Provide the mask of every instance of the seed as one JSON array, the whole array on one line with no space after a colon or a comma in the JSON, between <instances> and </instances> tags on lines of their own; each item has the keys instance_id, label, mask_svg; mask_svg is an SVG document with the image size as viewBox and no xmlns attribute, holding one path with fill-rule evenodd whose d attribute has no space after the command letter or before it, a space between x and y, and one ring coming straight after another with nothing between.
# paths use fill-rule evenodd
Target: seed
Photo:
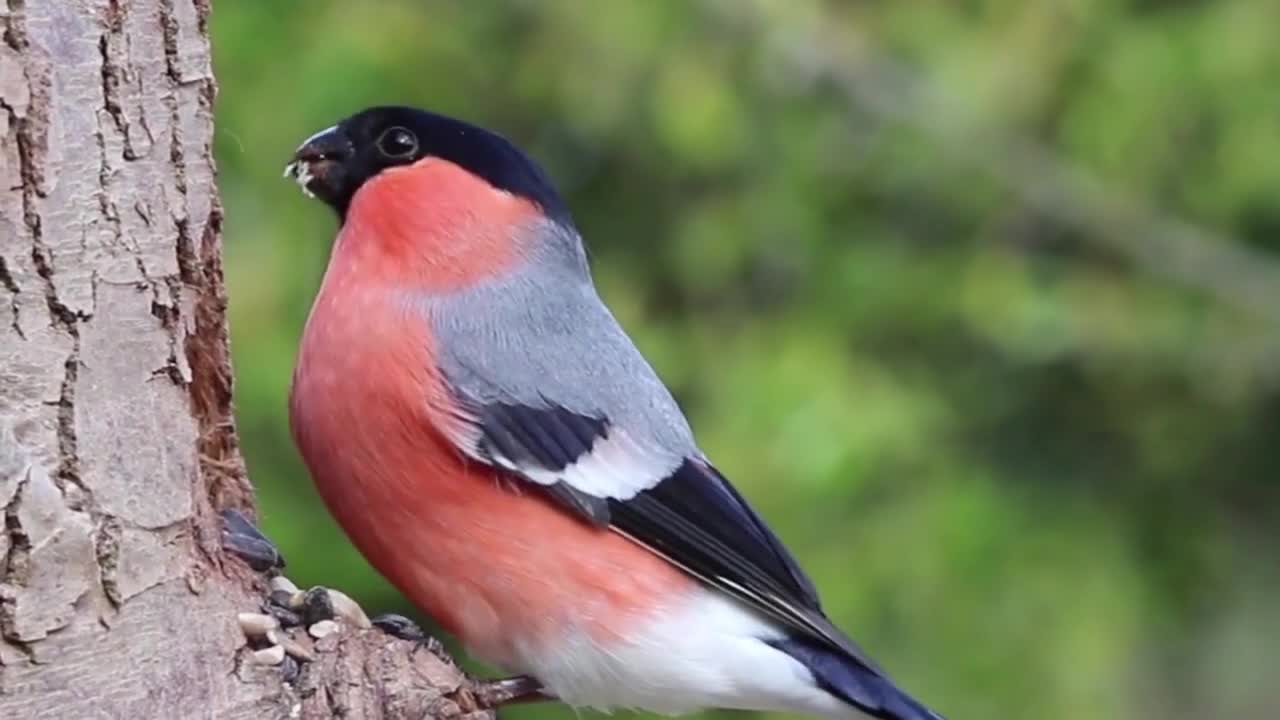
<instances>
[{"instance_id":1,"label":"seed","mask_svg":"<svg viewBox=\"0 0 1280 720\"><path fill-rule=\"evenodd\" d=\"M270 647L254 651L253 658L256 663L263 665L278 665L283 662L285 655L285 649L279 645L274 645Z\"/></svg>"},{"instance_id":2,"label":"seed","mask_svg":"<svg viewBox=\"0 0 1280 720\"><path fill-rule=\"evenodd\" d=\"M352 599L343 592L335 590L329 590L330 600L336 616L357 628L364 629L372 627L372 623L362 608Z\"/></svg>"},{"instance_id":3,"label":"seed","mask_svg":"<svg viewBox=\"0 0 1280 720\"><path fill-rule=\"evenodd\" d=\"M315 656L311 649L306 645L286 635L281 634L278 640L280 645L289 656L298 660L306 662L314 661Z\"/></svg>"},{"instance_id":4,"label":"seed","mask_svg":"<svg viewBox=\"0 0 1280 720\"><path fill-rule=\"evenodd\" d=\"M336 609L334 603L334 593L326 588L318 586L306 591L303 595L301 606L302 613L307 623L313 623L334 618L336 614Z\"/></svg>"},{"instance_id":5,"label":"seed","mask_svg":"<svg viewBox=\"0 0 1280 720\"><path fill-rule=\"evenodd\" d=\"M287 593L291 596L299 591L298 587L286 577L282 575L278 575L270 579L269 587L272 592L283 592Z\"/></svg>"},{"instance_id":6,"label":"seed","mask_svg":"<svg viewBox=\"0 0 1280 720\"><path fill-rule=\"evenodd\" d=\"M311 625L308 629L308 633L313 637L317 639L321 639L339 631L340 627L337 622L330 620L322 620Z\"/></svg>"},{"instance_id":7,"label":"seed","mask_svg":"<svg viewBox=\"0 0 1280 720\"><path fill-rule=\"evenodd\" d=\"M300 615L287 607L272 600L264 604L263 611L272 616L284 627L294 627L304 624Z\"/></svg>"},{"instance_id":8,"label":"seed","mask_svg":"<svg viewBox=\"0 0 1280 720\"><path fill-rule=\"evenodd\" d=\"M266 637L272 630L279 628L279 623L276 618L266 614L245 612L239 613L237 617L240 628L245 636L249 638Z\"/></svg>"},{"instance_id":9,"label":"seed","mask_svg":"<svg viewBox=\"0 0 1280 720\"><path fill-rule=\"evenodd\" d=\"M300 662L291 656L286 656L283 661L281 670L283 678L286 683L292 684L299 678L301 671Z\"/></svg>"}]
</instances>

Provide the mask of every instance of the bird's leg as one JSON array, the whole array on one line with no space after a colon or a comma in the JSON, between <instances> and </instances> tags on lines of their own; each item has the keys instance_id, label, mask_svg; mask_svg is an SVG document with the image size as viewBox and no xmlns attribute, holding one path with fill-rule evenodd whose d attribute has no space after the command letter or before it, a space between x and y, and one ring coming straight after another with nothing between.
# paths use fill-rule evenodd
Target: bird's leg
<instances>
[{"instance_id":1,"label":"bird's leg","mask_svg":"<svg viewBox=\"0 0 1280 720\"><path fill-rule=\"evenodd\" d=\"M469 689L476 702L479 709L495 709L502 706L520 703L554 700L555 698L544 690L541 684L533 677L523 675L493 680L474 681Z\"/></svg>"},{"instance_id":2,"label":"bird's leg","mask_svg":"<svg viewBox=\"0 0 1280 720\"><path fill-rule=\"evenodd\" d=\"M223 526L221 537L224 548L242 559L255 571L266 572L283 569L286 563L283 556L273 543L242 513L234 508L221 511Z\"/></svg>"},{"instance_id":3,"label":"bird's leg","mask_svg":"<svg viewBox=\"0 0 1280 720\"><path fill-rule=\"evenodd\" d=\"M473 681L468 689L479 709L493 709L503 705L550 700L555 699L545 692L537 680L529 676L516 676L502 679ZM416 643L418 648L424 648L436 656L450 661L439 641L425 633L413 620L395 613L384 613L372 619L373 626L394 637Z\"/></svg>"}]
</instances>

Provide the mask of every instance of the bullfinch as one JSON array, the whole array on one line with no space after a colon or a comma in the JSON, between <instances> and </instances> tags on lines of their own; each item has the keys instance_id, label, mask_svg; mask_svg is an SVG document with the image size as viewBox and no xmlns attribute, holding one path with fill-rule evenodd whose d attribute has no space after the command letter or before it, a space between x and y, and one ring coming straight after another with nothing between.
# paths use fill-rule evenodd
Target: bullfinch
<instances>
[{"instance_id":1,"label":"bullfinch","mask_svg":"<svg viewBox=\"0 0 1280 720\"><path fill-rule=\"evenodd\" d=\"M289 401L292 434L325 504L367 560L474 655L517 675L495 683L500 701L536 694L578 707L643 709L669 715L713 708L789 711L824 718L941 719L904 691L824 614L814 585L775 534L698 447L688 423L670 393L597 295L581 239L565 203L539 165L498 133L410 106L367 109L305 139L285 172L337 213L340 227L302 338Z\"/></svg>"}]
</instances>

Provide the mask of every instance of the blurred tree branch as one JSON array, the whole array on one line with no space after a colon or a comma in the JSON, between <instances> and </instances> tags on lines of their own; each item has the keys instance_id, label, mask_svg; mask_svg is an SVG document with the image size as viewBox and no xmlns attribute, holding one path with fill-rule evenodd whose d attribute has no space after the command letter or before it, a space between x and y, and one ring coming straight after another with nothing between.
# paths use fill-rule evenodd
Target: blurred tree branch
<instances>
[{"instance_id":1,"label":"blurred tree branch","mask_svg":"<svg viewBox=\"0 0 1280 720\"><path fill-rule=\"evenodd\" d=\"M996 132L981 129L959 101L920 72L894 58L847 23L818 28L806 13L789 13L770 3L736 3L710 0L711 11L725 14L727 25L745 27L762 38L761 45L771 51L766 65L784 76L791 91L827 84L838 89L847 103L849 117L870 115L885 123L911 127L934 142L940 155L989 175L1029 207L1081 231L1083 239L1126 255L1148 272L1263 318L1271 328L1280 328L1280 263L1273 255L1136 202L1089 171L1064 159L1044 144L1003 128ZM1275 337L1272 348L1280 355L1280 337Z\"/></svg>"}]
</instances>

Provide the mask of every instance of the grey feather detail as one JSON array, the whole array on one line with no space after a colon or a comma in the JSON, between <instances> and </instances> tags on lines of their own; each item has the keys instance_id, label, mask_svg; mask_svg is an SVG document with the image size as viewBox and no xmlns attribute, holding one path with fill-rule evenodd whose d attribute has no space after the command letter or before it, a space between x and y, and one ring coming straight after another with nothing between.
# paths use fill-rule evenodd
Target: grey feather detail
<instances>
[{"instance_id":1,"label":"grey feather detail","mask_svg":"<svg viewBox=\"0 0 1280 720\"><path fill-rule=\"evenodd\" d=\"M447 380L462 396L482 405L504 403L539 408L560 407L586 416L608 418L610 425L622 431L646 464L658 471L673 469L687 456L699 456L689 425L670 393L599 298L591 281L579 239L570 231L546 221L531 230L524 249L529 256L521 269L454 294L425 296L420 301L437 339L436 357ZM648 482L657 483L663 474L655 474ZM644 488L633 487L628 495Z\"/></svg>"}]
</instances>

